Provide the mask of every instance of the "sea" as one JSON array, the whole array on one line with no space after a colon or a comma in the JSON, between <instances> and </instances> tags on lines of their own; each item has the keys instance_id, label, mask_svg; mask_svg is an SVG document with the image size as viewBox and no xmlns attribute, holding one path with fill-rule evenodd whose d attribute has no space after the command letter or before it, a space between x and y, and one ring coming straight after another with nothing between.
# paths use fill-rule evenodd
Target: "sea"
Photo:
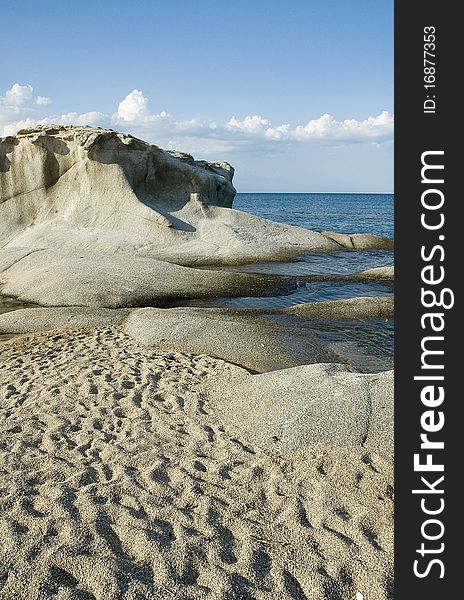
<instances>
[{"instance_id":1,"label":"sea","mask_svg":"<svg viewBox=\"0 0 464 600\"><path fill-rule=\"evenodd\" d=\"M264 218L317 231L331 230L341 233L370 233L389 237L393 237L393 208L394 198L392 194L288 193L238 193L234 201L234 208L248 212Z\"/></svg>"}]
</instances>

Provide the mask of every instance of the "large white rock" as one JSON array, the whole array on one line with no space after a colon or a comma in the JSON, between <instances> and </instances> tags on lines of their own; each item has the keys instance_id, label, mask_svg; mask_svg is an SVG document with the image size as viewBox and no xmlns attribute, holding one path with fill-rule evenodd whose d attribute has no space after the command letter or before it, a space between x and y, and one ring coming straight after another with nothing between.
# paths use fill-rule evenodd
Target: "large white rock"
<instances>
[{"instance_id":1,"label":"large white rock","mask_svg":"<svg viewBox=\"0 0 464 600\"><path fill-rule=\"evenodd\" d=\"M231 263L292 255L312 249L329 250L338 246L323 235L305 229L277 224L231 209L235 191L232 184L233 168L226 163L210 163L194 160L188 155L167 152L132 137L108 130L85 127L46 126L20 132L14 137L3 138L0 142L0 234L1 246L35 249L67 247L99 251L122 251L184 264Z\"/></svg>"},{"instance_id":2,"label":"large white rock","mask_svg":"<svg viewBox=\"0 0 464 600\"><path fill-rule=\"evenodd\" d=\"M175 300L219 296L241 296L245 288L251 296L289 291L295 285L294 281L270 276L236 272L195 269L137 255L131 256L123 252L111 253L107 251L79 251L65 247L59 252L47 249L29 253L0 274L1 291L5 295L29 303L34 303L46 306L82 306L115 308L135 306L164 305Z\"/></svg>"},{"instance_id":3,"label":"large white rock","mask_svg":"<svg viewBox=\"0 0 464 600\"><path fill-rule=\"evenodd\" d=\"M185 266L217 265L288 259L309 251L329 251L341 248L339 240L305 229L272 222L231 208L235 192L232 182L233 168L225 162L196 161L188 154L165 151L132 137L106 129L78 126L57 126L48 125L20 131L17 135L0 139L0 293L47 305L82 305L122 306L176 296L195 297L197 287L200 295L233 295L226 288L232 277L223 273L195 275L193 271L180 272L172 263ZM245 285L253 280L249 277L240 282ZM147 260L164 261L150 265Z\"/></svg>"}]
</instances>

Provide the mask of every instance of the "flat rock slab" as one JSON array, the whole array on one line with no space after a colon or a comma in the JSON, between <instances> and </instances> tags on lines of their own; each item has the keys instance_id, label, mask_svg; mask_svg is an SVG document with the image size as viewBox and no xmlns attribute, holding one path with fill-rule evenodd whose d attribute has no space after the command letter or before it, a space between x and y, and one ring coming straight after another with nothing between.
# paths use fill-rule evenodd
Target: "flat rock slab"
<instances>
[{"instance_id":1,"label":"flat rock slab","mask_svg":"<svg viewBox=\"0 0 464 600\"><path fill-rule=\"evenodd\" d=\"M204 354L223 359L229 362L241 365L253 371L262 372L300 364L304 362L316 362L333 360L336 356L307 334L299 349L301 356L295 350L295 339L293 329L285 336L284 329L271 320L252 313L236 313L219 309L195 308L184 308L164 309L146 308L133 310L123 324L124 331L139 342L159 349Z\"/></svg>"},{"instance_id":2,"label":"flat rock slab","mask_svg":"<svg viewBox=\"0 0 464 600\"><path fill-rule=\"evenodd\" d=\"M325 443L343 446L365 446L384 453L393 453L393 371L376 374L366 374L354 373L341 364L313 364L256 375L247 374L243 371L230 372L229 379L213 378L203 385L204 393L216 398L225 424L246 434L253 443L283 455L289 455L315 443Z\"/></svg>"},{"instance_id":3,"label":"flat rock slab","mask_svg":"<svg viewBox=\"0 0 464 600\"><path fill-rule=\"evenodd\" d=\"M365 233L349 234L345 234L329 231L325 231L321 233L329 239L333 240L343 247L350 249L394 249L394 242L391 238Z\"/></svg>"},{"instance_id":4,"label":"flat rock slab","mask_svg":"<svg viewBox=\"0 0 464 600\"><path fill-rule=\"evenodd\" d=\"M0 274L0 293L27 302L37 303L43 306L84 306L113 308L133 306L161 305L179 298L198 298L214 296L240 296L245 289L251 295L261 295L289 291L297 285L294 279L224 271L193 269L153 259L119 253L109 254L83 252L77 254L42 250L26 255Z\"/></svg>"},{"instance_id":5,"label":"flat rock slab","mask_svg":"<svg viewBox=\"0 0 464 600\"><path fill-rule=\"evenodd\" d=\"M379 267L368 269L356 274L358 277L363 278L370 280L394 280L394 266L382 266L384 267Z\"/></svg>"},{"instance_id":6,"label":"flat rock slab","mask_svg":"<svg viewBox=\"0 0 464 600\"><path fill-rule=\"evenodd\" d=\"M393 295L353 298L320 302L313 302L300 304L279 310L280 313L298 315L304 317L316 317L346 319L385 318L392 318L394 315L394 296Z\"/></svg>"},{"instance_id":7,"label":"flat rock slab","mask_svg":"<svg viewBox=\"0 0 464 600\"><path fill-rule=\"evenodd\" d=\"M312 274L296 275L300 281L331 281L344 282L348 281L359 282L363 282L378 281L384 283L393 284L394 280L394 266L386 266L384 267L377 267L359 272L347 274Z\"/></svg>"},{"instance_id":8,"label":"flat rock slab","mask_svg":"<svg viewBox=\"0 0 464 600\"><path fill-rule=\"evenodd\" d=\"M0 333L11 334L24 334L49 331L63 328L68 329L92 327L113 327L121 324L131 311L127 309L106 309L102 308L92 309L81 307L57 307L51 308L35 307L33 308L26 308L0 314Z\"/></svg>"},{"instance_id":9,"label":"flat rock slab","mask_svg":"<svg viewBox=\"0 0 464 600\"><path fill-rule=\"evenodd\" d=\"M254 310L235 310L215 308L166 308L116 309L81 307L37 307L18 309L0 315L0 334L12 335L84 327L119 327L142 344L164 350L174 350L214 356L256 372L263 372L317 362L341 362L352 365L351 352L341 344L336 347L318 339L321 319L350 319L365 318L366 313L373 318L378 317L376 298L369 298L371 308L367 311L362 299L310 303L276 311ZM310 323L301 328L299 317L316 320L313 332Z\"/></svg>"}]
</instances>

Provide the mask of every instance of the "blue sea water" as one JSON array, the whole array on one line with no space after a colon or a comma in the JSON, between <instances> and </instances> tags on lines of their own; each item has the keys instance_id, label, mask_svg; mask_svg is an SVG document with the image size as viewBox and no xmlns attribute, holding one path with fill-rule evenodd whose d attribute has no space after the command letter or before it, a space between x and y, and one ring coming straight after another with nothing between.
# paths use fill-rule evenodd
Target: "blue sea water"
<instances>
[{"instance_id":1,"label":"blue sea water","mask_svg":"<svg viewBox=\"0 0 464 600\"><path fill-rule=\"evenodd\" d=\"M275 221L319 231L334 231L338 233L368 233L392 238L394 229L393 212L394 197L390 194L360 194L272 193L238 193L234 202L234 208ZM393 264L393 250L340 251L327 253L309 253L300 257L293 263L264 263L240 267L240 271L269 272L287 275L310 274L348 274L379 266L388 266Z\"/></svg>"},{"instance_id":2,"label":"blue sea water","mask_svg":"<svg viewBox=\"0 0 464 600\"><path fill-rule=\"evenodd\" d=\"M307 228L317 231L331 230L341 233L368 233L393 237L393 208L394 198L392 194L351 194L305 193L237 193L234 203L234 208L268 219L288 224Z\"/></svg>"}]
</instances>

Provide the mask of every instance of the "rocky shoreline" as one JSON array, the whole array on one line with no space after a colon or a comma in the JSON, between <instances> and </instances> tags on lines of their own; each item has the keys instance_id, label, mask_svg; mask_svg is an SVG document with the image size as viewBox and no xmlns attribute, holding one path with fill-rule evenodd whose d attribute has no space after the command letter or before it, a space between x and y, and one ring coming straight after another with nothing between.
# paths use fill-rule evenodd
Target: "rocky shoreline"
<instances>
[{"instance_id":1,"label":"rocky shoreline","mask_svg":"<svg viewBox=\"0 0 464 600\"><path fill-rule=\"evenodd\" d=\"M230 270L221 267L257 262L290 260L304 253L393 247L392 240L375 235L317 232L267 221L233 209L233 168L225 162L196 161L188 154L167 152L132 137L109 130L85 127L43 126L0 140L0 299L0 335L15 337L0 343L0 451L1 455L0 598L52 598L97 600L188 598L355 598L357 591L370 590L372 599L391 599L393 548L393 373L390 367L364 369L352 354L353 343L328 342L318 332L326 325L351 327L394 318L393 294L305 303L282 308L244 309L168 306L202 298L285 295L305 281L393 282L393 268L381 267L347 275L286 276Z\"/></svg>"}]
</instances>

